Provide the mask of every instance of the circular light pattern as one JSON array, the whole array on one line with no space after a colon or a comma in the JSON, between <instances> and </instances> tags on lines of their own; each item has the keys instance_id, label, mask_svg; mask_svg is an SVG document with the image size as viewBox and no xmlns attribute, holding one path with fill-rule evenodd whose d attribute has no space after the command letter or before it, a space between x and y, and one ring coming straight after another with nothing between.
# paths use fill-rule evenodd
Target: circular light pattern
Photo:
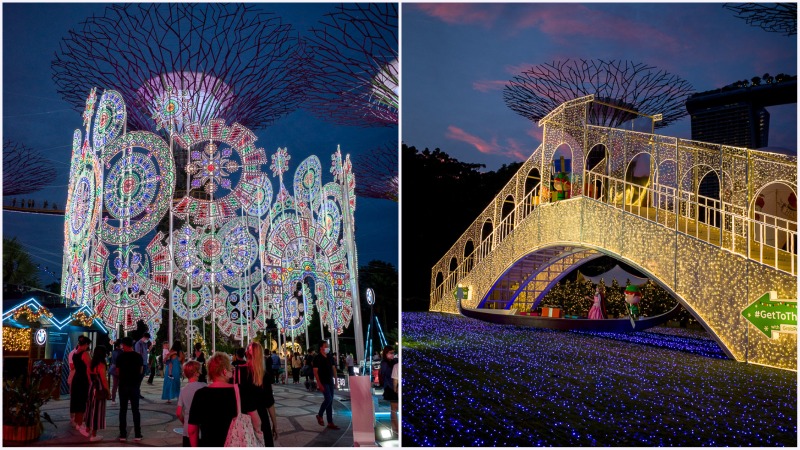
<instances>
[{"instance_id":1,"label":"circular light pattern","mask_svg":"<svg viewBox=\"0 0 800 450\"><path fill-rule=\"evenodd\" d=\"M242 181L240 190L234 191L234 193L238 198L245 212L249 215L257 217L262 217L269 212L273 194L272 186L266 174L260 174L252 177L247 177Z\"/></svg>"},{"instance_id":2,"label":"circular light pattern","mask_svg":"<svg viewBox=\"0 0 800 450\"><path fill-rule=\"evenodd\" d=\"M143 252L135 245L126 245L110 249L101 243L94 248L90 258L88 280L95 311L106 324L122 324L125 330L135 329L137 320L147 321L160 314L164 300L162 293L169 283L168 267L158 262L166 261L168 257L168 248L162 245L163 233L158 233Z\"/></svg>"},{"instance_id":3,"label":"circular light pattern","mask_svg":"<svg viewBox=\"0 0 800 450\"><path fill-rule=\"evenodd\" d=\"M260 300L257 295L259 289L252 289L229 288L220 290L220 295L224 300L215 305L217 323L221 332L229 336L253 336L259 331L266 329L266 323Z\"/></svg>"},{"instance_id":4,"label":"circular light pattern","mask_svg":"<svg viewBox=\"0 0 800 450\"><path fill-rule=\"evenodd\" d=\"M204 285L198 289L194 289L185 291L179 286L174 287L172 299L174 312L180 317L187 320L195 320L204 317L210 313L214 306L214 297L209 286Z\"/></svg>"},{"instance_id":5,"label":"circular light pattern","mask_svg":"<svg viewBox=\"0 0 800 450\"><path fill-rule=\"evenodd\" d=\"M93 127L93 142L95 149L100 149L115 139L119 136L126 121L126 109L124 101L122 97L118 92L111 90L107 90L102 95L96 109Z\"/></svg>"},{"instance_id":6,"label":"circular light pattern","mask_svg":"<svg viewBox=\"0 0 800 450\"><path fill-rule=\"evenodd\" d=\"M627 446L794 446L797 439L797 380L795 372L739 363L726 359L724 353L704 332L658 327L639 333L577 333L490 324L458 315L403 313L403 440L407 445L444 447L459 446Z\"/></svg>"},{"instance_id":7,"label":"circular light pattern","mask_svg":"<svg viewBox=\"0 0 800 450\"><path fill-rule=\"evenodd\" d=\"M141 237L154 228L168 210L175 188L174 160L167 144L155 134L142 131L134 131L121 136L103 149L102 158L106 168L110 169L106 178L104 192L105 206L112 219L105 218L101 225L101 237L106 243L119 244L131 242Z\"/></svg>"},{"instance_id":8,"label":"circular light pattern","mask_svg":"<svg viewBox=\"0 0 800 450\"><path fill-rule=\"evenodd\" d=\"M167 86L164 92L155 96L151 110L153 114L152 117L156 123L156 130L165 129L172 132L184 122L188 117L190 113L189 109L190 97L188 91L182 90L177 90L172 86Z\"/></svg>"},{"instance_id":9,"label":"circular light pattern","mask_svg":"<svg viewBox=\"0 0 800 450\"><path fill-rule=\"evenodd\" d=\"M260 278L260 272L255 264L258 259L258 242L253 233L257 233L259 222L257 218L235 218L218 228L209 226L197 228L186 225L174 233L173 244L176 248L175 257L178 281L181 286L214 284L236 285L241 282L250 286L256 283Z\"/></svg>"},{"instance_id":10,"label":"circular light pattern","mask_svg":"<svg viewBox=\"0 0 800 450\"><path fill-rule=\"evenodd\" d=\"M296 170L294 176L294 194L298 207L303 208L311 208L320 202L321 178L321 174L322 170L320 161L316 156L312 155L303 161Z\"/></svg>"}]
</instances>

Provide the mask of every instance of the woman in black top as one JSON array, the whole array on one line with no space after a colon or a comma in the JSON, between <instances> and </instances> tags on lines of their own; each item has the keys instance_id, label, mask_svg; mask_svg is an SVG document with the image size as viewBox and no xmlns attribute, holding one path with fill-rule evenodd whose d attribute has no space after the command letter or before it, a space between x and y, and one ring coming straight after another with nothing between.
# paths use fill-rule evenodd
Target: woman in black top
<instances>
[{"instance_id":1,"label":"woman in black top","mask_svg":"<svg viewBox=\"0 0 800 450\"><path fill-rule=\"evenodd\" d=\"M229 357L223 353L217 352L208 361L208 373L211 383L195 393L190 410L188 431L191 446L216 447L224 447L230 425L237 413L236 396L232 384L228 383L233 371ZM250 415L255 430L259 433L261 426L253 397L240 392L241 411Z\"/></svg>"},{"instance_id":2,"label":"woman in black top","mask_svg":"<svg viewBox=\"0 0 800 450\"><path fill-rule=\"evenodd\" d=\"M207 382L207 377L206 379L207 372L205 355L202 351L202 346L200 342L196 342L194 346L194 357L193 359L201 364L201 370L199 375L198 382L203 382L203 383Z\"/></svg>"},{"instance_id":3,"label":"woman in black top","mask_svg":"<svg viewBox=\"0 0 800 450\"><path fill-rule=\"evenodd\" d=\"M70 413L75 413L74 426L79 429L83 435L88 437L89 434L84 424L84 414L86 410L89 388L89 372L88 367L91 361L88 352L90 345L90 340L85 336L80 336L78 340L78 346L76 352L73 356L73 362L75 373L72 382L70 393Z\"/></svg>"},{"instance_id":4,"label":"woman in black top","mask_svg":"<svg viewBox=\"0 0 800 450\"><path fill-rule=\"evenodd\" d=\"M272 378L265 369L263 348L258 342L251 342L246 351L246 365L237 367L237 371L234 375L234 382L240 385L243 395L253 399L261 421L261 429L263 433L266 447L274 447L274 441L278 436L275 406L275 402L271 386Z\"/></svg>"}]
</instances>

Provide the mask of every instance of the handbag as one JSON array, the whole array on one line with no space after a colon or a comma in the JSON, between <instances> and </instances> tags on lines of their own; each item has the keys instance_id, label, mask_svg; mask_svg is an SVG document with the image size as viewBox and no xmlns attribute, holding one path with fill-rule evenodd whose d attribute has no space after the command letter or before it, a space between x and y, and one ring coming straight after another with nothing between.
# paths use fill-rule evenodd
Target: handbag
<instances>
[{"instance_id":1,"label":"handbag","mask_svg":"<svg viewBox=\"0 0 800 450\"><path fill-rule=\"evenodd\" d=\"M224 446L227 447L264 447L264 437L262 433L257 433L254 429L249 415L242 413L238 385L233 385L236 397L237 415L233 420L230 425Z\"/></svg>"}]
</instances>

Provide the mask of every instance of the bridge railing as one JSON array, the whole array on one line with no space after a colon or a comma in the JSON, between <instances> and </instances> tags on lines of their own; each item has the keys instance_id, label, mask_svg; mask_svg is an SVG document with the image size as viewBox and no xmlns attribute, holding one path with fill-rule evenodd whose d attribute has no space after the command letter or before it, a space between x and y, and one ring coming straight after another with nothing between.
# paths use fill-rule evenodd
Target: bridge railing
<instances>
[{"instance_id":1,"label":"bridge railing","mask_svg":"<svg viewBox=\"0 0 800 450\"><path fill-rule=\"evenodd\" d=\"M587 170L584 174L584 196L659 224L682 234L696 238L783 271L796 275L797 222L757 211L752 218L746 209L712 198L664 185L642 185ZM443 274L443 282L435 287L431 298L439 299L456 289L458 282L491 253L493 249L513 233L515 227L527 218L540 204L541 185L536 185L493 229L474 250L472 254L465 257L455 270L445 271L441 264L437 264ZM454 257L459 249L451 248L442 260Z\"/></svg>"}]
</instances>

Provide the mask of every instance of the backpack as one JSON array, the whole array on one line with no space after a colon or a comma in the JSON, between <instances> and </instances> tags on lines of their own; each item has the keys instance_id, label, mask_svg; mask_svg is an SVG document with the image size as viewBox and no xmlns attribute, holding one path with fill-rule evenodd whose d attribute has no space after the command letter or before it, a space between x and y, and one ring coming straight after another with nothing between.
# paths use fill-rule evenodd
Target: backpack
<instances>
[{"instance_id":1,"label":"backpack","mask_svg":"<svg viewBox=\"0 0 800 450\"><path fill-rule=\"evenodd\" d=\"M224 447L263 447L265 444L263 434L257 434L253 428L252 422L248 414L242 414L241 409L240 398L238 385L233 385L236 397L237 415L233 420L230 425Z\"/></svg>"}]
</instances>

